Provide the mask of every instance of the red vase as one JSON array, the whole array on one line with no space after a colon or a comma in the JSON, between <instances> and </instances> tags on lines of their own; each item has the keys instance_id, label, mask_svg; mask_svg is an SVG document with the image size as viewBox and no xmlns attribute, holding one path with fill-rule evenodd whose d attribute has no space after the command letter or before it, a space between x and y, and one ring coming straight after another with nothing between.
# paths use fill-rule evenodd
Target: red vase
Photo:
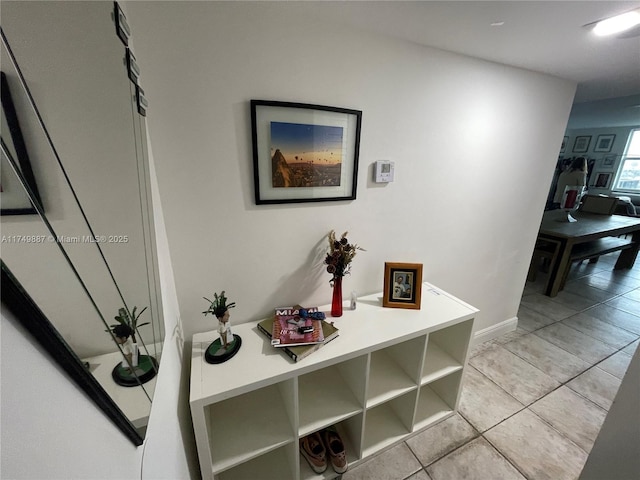
<instances>
[{"instance_id":1,"label":"red vase","mask_svg":"<svg viewBox=\"0 0 640 480\"><path fill-rule=\"evenodd\" d=\"M333 280L333 292L331 312L331 317L338 317L342 316L343 311L342 290L342 276L336 276Z\"/></svg>"}]
</instances>

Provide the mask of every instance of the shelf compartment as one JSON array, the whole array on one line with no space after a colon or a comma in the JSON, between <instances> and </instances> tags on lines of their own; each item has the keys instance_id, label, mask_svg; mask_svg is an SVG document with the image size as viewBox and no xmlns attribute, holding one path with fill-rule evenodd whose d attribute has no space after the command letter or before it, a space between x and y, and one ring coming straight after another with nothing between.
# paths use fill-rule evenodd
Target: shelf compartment
<instances>
[{"instance_id":1,"label":"shelf compartment","mask_svg":"<svg viewBox=\"0 0 640 480\"><path fill-rule=\"evenodd\" d=\"M293 416L291 409L294 402L294 379L256 390L207 406L209 422L208 432L213 472L221 472L287 444L293 443L297 439L291 420Z\"/></svg>"},{"instance_id":2,"label":"shelf compartment","mask_svg":"<svg viewBox=\"0 0 640 480\"><path fill-rule=\"evenodd\" d=\"M371 354L369 380L366 407L370 408L389 400L409 392L417 388L416 381L407 374L405 369L395 360L394 349L386 348ZM418 362L414 360L414 366ZM424 349L424 340L422 343Z\"/></svg>"},{"instance_id":3,"label":"shelf compartment","mask_svg":"<svg viewBox=\"0 0 640 480\"><path fill-rule=\"evenodd\" d=\"M335 425L344 443L347 461L350 465L359 460L360 441L362 435L363 415L357 415ZM300 480L312 480L323 479L327 480L335 478L340 476L332 468L328 458L328 467L326 471L319 475L313 471L304 457L300 453Z\"/></svg>"},{"instance_id":4,"label":"shelf compartment","mask_svg":"<svg viewBox=\"0 0 640 480\"><path fill-rule=\"evenodd\" d=\"M362 413L364 400L366 363L368 357L362 356L351 360L315 371L301 376L298 381L299 411L299 435L303 436L332 424L336 424L354 415Z\"/></svg>"},{"instance_id":5,"label":"shelf compartment","mask_svg":"<svg viewBox=\"0 0 640 480\"><path fill-rule=\"evenodd\" d=\"M428 338L421 384L425 384L452 373L463 368L466 360L466 356L474 320L468 320L458 324L438 330L429 334Z\"/></svg>"},{"instance_id":6,"label":"shelf compartment","mask_svg":"<svg viewBox=\"0 0 640 480\"><path fill-rule=\"evenodd\" d=\"M442 420L454 413L459 396L459 391L462 374L461 370L442 378L420 388L413 431L420 430L441 420Z\"/></svg>"},{"instance_id":7,"label":"shelf compartment","mask_svg":"<svg viewBox=\"0 0 640 480\"><path fill-rule=\"evenodd\" d=\"M366 412L362 457L367 457L375 453L404 439L411 430L410 425L415 409L417 391L415 391L379 405Z\"/></svg>"},{"instance_id":8,"label":"shelf compartment","mask_svg":"<svg viewBox=\"0 0 640 480\"><path fill-rule=\"evenodd\" d=\"M216 476L216 480L243 480L250 479L273 480L296 480L297 456L295 451L296 445L292 443L288 445L259 456L251 460L238 465L235 467L225 471Z\"/></svg>"},{"instance_id":9,"label":"shelf compartment","mask_svg":"<svg viewBox=\"0 0 640 480\"><path fill-rule=\"evenodd\" d=\"M429 341L426 352L422 378L421 383L423 385L434 381L438 379L462 369L463 365L445 351L436 343L432 341Z\"/></svg>"}]
</instances>

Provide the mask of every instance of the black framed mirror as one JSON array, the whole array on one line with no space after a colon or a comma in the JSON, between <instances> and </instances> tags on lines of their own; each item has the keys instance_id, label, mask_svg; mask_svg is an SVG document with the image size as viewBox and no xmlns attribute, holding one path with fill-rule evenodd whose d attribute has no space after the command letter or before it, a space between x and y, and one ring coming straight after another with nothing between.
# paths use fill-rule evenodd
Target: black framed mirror
<instances>
[{"instance_id":1,"label":"black framed mirror","mask_svg":"<svg viewBox=\"0 0 640 480\"><path fill-rule=\"evenodd\" d=\"M2 185L21 185L30 206L22 215L2 215L3 302L27 328L70 376L137 446L142 443L151 407L158 365L150 360L152 377L147 379L127 355L128 347L117 343L111 329L124 310L129 317L142 313L133 332L139 356L161 360L164 325L161 308L144 118L138 113L135 101L136 85L130 80L126 66L126 50L114 29L114 4L110 2L10 2L3 4L2 27L2 69L7 90L3 86ZM4 111L6 90L10 94L33 176L27 179L20 156ZM130 373L128 385L118 384L113 377L118 368ZM27 313L39 316L38 332L33 333Z\"/></svg>"},{"instance_id":2,"label":"black framed mirror","mask_svg":"<svg viewBox=\"0 0 640 480\"><path fill-rule=\"evenodd\" d=\"M140 434L101 385L88 371L80 359L55 328L4 263L0 259L1 273L0 284L2 301L49 355L60 365L69 376L124 433L137 446L142 444L143 440Z\"/></svg>"}]
</instances>

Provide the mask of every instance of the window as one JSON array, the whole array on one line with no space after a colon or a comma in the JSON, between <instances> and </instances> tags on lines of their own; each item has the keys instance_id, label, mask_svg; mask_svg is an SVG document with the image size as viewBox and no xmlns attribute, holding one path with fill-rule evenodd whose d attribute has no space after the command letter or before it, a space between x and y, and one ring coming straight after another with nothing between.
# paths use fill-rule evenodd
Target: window
<instances>
[{"instance_id":1,"label":"window","mask_svg":"<svg viewBox=\"0 0 640 480\"><path fill-rule=\"evenodd\" d=\"M621 191L640 192L640 128L632 130L620 165L614 189Z\"/></svg>"}]
</instances>

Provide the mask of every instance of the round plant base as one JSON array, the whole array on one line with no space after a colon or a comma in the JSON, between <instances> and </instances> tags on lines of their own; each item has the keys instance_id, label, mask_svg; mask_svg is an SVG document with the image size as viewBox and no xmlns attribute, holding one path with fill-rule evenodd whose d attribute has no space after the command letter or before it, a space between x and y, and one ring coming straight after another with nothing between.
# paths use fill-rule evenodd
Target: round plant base
<instances>
[{"instance_id":1,"label":"round plant base","mask_svg":"<svg viewBox=\"0 0 640 480\"><path fill-rule=\"evenodd\" d=\"M205 352L205 360L211 364L216 364L225 362L234 356L239 350L243 341L239 335L233 334L234 340L225 350L220 338L211 343Z\"/></svg>"},{"instance_id":2,"label":"round plant base","mask_svg":"<svg viewBox=\"0 0 640 480\"><path fill-rule=\"evenodd\" d=\"M158 367L158 362L154 357L146 355L139 355L138 360L138 366L133 367L133 373L129 367L122 367L121 363L117 364L112 371L112 377L116 384L126 387L133 387L148 382L157 375Z\"/></svg>"}]
</instances>

